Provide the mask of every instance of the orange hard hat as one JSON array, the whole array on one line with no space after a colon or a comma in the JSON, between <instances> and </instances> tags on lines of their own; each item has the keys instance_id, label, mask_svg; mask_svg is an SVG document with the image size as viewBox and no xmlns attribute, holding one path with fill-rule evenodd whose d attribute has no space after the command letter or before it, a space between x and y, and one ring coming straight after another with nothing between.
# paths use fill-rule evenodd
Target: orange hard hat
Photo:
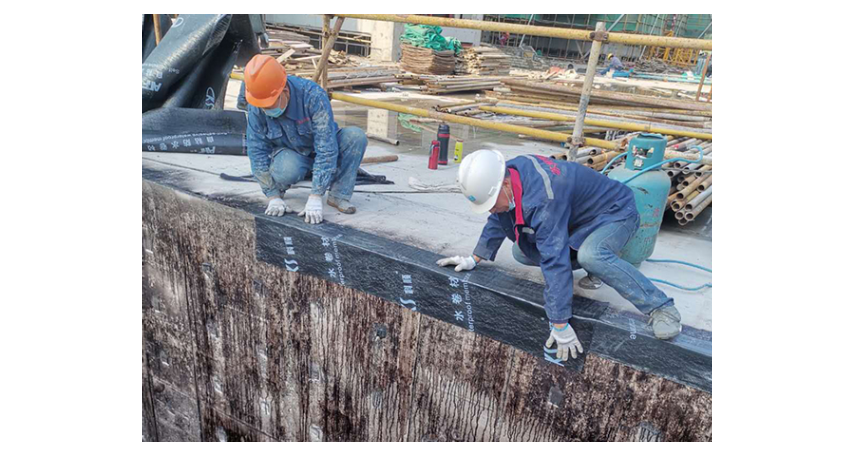
<instances>
[{"instance_id":1,"label":"orange hard hat","mask_svg":"<svg viewBox=\"0 0 855 456\"><path fill-rule=\"evenodd\" d=\"M273 106L277 100L285 86L287 78L286 70L274 59L268 55L258 54L251 59L246 66L244 72L244 77L246 88L246 96L247 102L254 106L261 108L267 108Z\"/></svg>"}]
</instances>

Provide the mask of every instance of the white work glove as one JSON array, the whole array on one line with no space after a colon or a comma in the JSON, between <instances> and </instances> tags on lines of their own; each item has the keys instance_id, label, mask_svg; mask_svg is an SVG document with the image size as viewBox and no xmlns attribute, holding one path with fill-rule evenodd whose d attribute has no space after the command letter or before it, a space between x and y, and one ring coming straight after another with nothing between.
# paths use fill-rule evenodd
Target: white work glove
<instances>
[{"instance_id":1,"label":"white work glove","mask_svg":"<svg viewBox=\"0 0 855 456\"><path fill-rule=\"evenodd\" d=\"M305 223L318 224L323 220L322 206L322 196L313 194L311 194L308 199L303 211L297 215L301 217L305 216Z\"/></svg>"},{"instance_id":2,"label":"white work glove","mask_svg":"<svg viewBox=\"0 0 855 456\"><path fill-rule=\"evenodd\" d=\"M557 328L550 323L551 331L550 335L546 343L546 348L551 348L554 342L558 343L556 358L564 361L568 361L568 351L574 360L577 358L577 353L583 353L583 348L571 326L567 324L562 328Z\"/></svg>"},{"instance_id":3,"label":"white work glove","mask_svg":"<svg viewBox=\"0 0 855 456\"><path fill-rule=\"evenodd\" d=\"M275 216L281 216L287 213L293 212L293 210L286 205L285 201L281 198L275 198L269 201L268 206L265 212L266 215Z\"/></svg>"},{"instance_id":4,"label":"white work glove","mask_svg":"<svg viewBox=\"0 0 855 456\"><path fill-rule=\"evenodd\" d=\"M472 270L477 264L473 256L469 256L465 257L461 256L450 257L441 259L436 262L436 264L442 267L453 264L456 265L455 270L457 272Z\"/></svg>"}]
</instances>

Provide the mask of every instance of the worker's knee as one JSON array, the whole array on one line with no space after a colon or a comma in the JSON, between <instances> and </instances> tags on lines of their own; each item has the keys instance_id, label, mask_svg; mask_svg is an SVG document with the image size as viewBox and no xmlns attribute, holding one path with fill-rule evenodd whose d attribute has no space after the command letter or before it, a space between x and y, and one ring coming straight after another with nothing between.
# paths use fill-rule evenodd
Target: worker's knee
<instances>
[{"instance_id":1,"label":"worker's knee","mask_svg":"<svg viewBox=\"0 0 855 456\"><path fill-rule=\"evenodd\" d=\"M515 260L520 263L524 265L531 266L539 266L539 263L530 258L519 248L518 244L515 243L512 248L512 254Z\"/></svg>"},{"instance_id":2,"label":"worker's knee","mask_svg":"<svg viewBox=\"0 0 855 456\"><path fill-rule=\"evenodd\" d=\"M362 155L366 149L368 140L366 135L359 127L350 126L340 130L338 137L339 147L341 152Z\"/></svg>"},{"instance_id":3,"label":"worker's knee","mask_svg":"<svg viewBox=\"0 0 855 456\"><path fill-rule=\"evenodd\" d=\"M310 165L307 158L294 151L285 149L280 151L274 158L271 167L271 175L275 183L282 188L295 184L304 178Z\"/></svg>"},{"instance_id":4,"label":"worker's knee","mask_svg":"<svg viewBox=\"0 0 855 456\"><path fill-rule=\"evenodd\" d=\"M581 249L578 251L577 260L580 266L589 272L595 272L600 271L614 260L615 254L610 249L603 247L591 245L592 246L583 245Z\"/></svg>"}]
</instances>

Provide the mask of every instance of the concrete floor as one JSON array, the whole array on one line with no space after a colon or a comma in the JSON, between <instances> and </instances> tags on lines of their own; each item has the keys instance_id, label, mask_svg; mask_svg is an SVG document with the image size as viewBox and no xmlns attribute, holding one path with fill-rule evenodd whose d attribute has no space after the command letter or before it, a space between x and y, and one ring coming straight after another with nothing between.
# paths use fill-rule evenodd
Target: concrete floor
<instances>
[{"instance_id":1,"label":"concrete floor","mask_svg":"<svg viewBox=\"0 0 855 456\"><path fill-rule=\"evenodd\" d=\"M488 215L473 215L462 195L453 193L419 193L407 185L408 179L413 177L426 184L455 184L457 165L451 164L434 171L427 168L429 144L436 134L429 131L416 132L406 128L399 122L396 113L333 101L335 117L340 127L357 126L377 135L400 139L400 146L395 146L377 141L369 141L366 157L393 154L399 155L399 161L391 163L362 165L369 173L384 175L396 185L358 186L352 201L359 209L355 215L343 215L325 205L325 220L386 237L444 255L471 254ZM247 157L143 152L143 162L146 167L182 169L192 176L191 185L194 191L208 195L226 194L265 199L256 183L222 181L218 174L245 175L251 174ZM712 268L711 218L696 222L699 226L693 230L675 230L667 223L660 234L653 257L686 261ZM522 154L550 155L562 151L558 144L528 140L511 134L451 124L451 134L464 141L464 154L483 148L493 148L500 151L509 159ZM674 299L686 325L705 330L712 331L712 289L689 292L662 285L662 289ZM639 269L648 276L692 287L712 281L711 274L683 266L645 263ZM539 268L520 265L511 257L511 242L505 242L494 263L484 262L477 268L498 268L515 276L542 283L543 279ZM409 105L432 106L443 100L450 102L455 99L429 96L416 93L374 93L360 95ZM607 285L592 292L575 286L575 294L610 303L617 310L639 312ZM286 195L286 201L293 209L301 210L309 193L307 181L301 188L292 188ZM231 81L226 101L227 110L235 106L239 81ZM578 270L573 278L576 282L586 274ZM436 128L437 124L427 123L427 127ZM471 95L460 98L474 99Z\"/></svg>"}]
</instances>

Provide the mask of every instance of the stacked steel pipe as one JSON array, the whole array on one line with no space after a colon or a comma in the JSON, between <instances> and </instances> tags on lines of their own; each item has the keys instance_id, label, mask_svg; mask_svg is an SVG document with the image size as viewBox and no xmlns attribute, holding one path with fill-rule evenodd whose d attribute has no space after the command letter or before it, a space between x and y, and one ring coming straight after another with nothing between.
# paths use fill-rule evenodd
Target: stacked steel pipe
<instances>
[{"instance_id":1,"label":"stacked steel pipe","mask_svg":"<svg viewBox=\"0 0 855 456\"><path fill-rule=\"evenodd\" d=\"M685 225L693 221L712 204L712 166L682 162L673 162L663 166L672 181L672 185L666 205L672 212L680 225ZM579 151L577 162L587 167L601 172L612 159L619 154L615 151L607 151L597 148L586 148ZM712 142L683 137L679 138L668 137L666 151L685 152L696 152L698 146L703 150L705 156L712 155ZM610 169L620 166L625 166L623 157L611 165Z\"/></svg>"}]
</instances>

